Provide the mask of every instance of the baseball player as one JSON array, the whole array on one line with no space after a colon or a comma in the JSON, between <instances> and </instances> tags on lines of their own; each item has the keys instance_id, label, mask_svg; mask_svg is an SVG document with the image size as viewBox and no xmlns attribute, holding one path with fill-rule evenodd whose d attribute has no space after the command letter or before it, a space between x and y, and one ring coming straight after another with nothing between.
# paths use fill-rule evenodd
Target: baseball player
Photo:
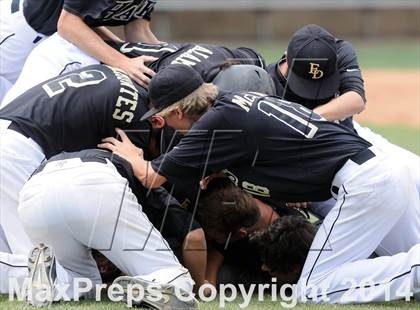
<instances>
[{"instance_id":1,"label":"baseball player","mask_svg":"<svg viewBox=\"0 0 420 310\"><path fill-rule=\"evenodd\" d=\"M150 123L138 120L147 110L148 99L146 90L131 80L126 73L118 69L102 65L95 65L47 81L31 89L0 111L1 142L0 147L0 224L10 249L1 249L0 279L2 292L8 292L8 275L25 272L20 255L27 256L32 244L25 233L17 213L18 193L33 172L43 160L64 151L76 151L95 146L102 138L112 134L116 126L135 131L131 135L136 144L148 149L152 134Z\"/></svg>"},{"instance_id":2,"label":"baseball player","mask_svg":"<svg viewBox=\"0 0 420 310\"><path fill-rule=\"evenodd\" d=\"M363 81L355 50L349 42L334 37L325 29L317 25L307 25L296 32L290 40L287 51L280 60L268 66L267 70L272 77L276 87L276 94L286 100L299 103L319 114L330 121L335 121L352 129L356 129L357 134L382 150L395 156L397 160L402 160L410 167L410 172L416 181L418 191L420 196L420 160L418 156L398 146L391 143L376 133L352 120L352 116L364 110L366 101Z\"/></svg>"},{"instance_id":3,"label":"baseball player","mask_svg":"<svg viewBox=\"0 0 420 310\"><path fill-rule=\"evenodd\" d=\"M150 69L156 72L173 63L183 63L191 66L197 69L202 75L204 80L210 82L220 70L220 66L227 60L234 59L238 62L244 64L251 64L263 68L265 67L264 59L254 50L246 48L229 49L222 46L205 44L187 43L179 43L175 44L171 43L152 44L136 43L123 43L107 42L116 50L130 58L136 59L142 56L146 57L149 56L153 59L157 58L159 59L147 65ZM26 62L18 79L14 85L7 94L0 106L4 106L18 96L28 89L48 79L71 71L85 66L101 63L98 59L91 56L75 45L63 39L57 34L55 34L45 40L36 47L28 57Z\"/></svg>"},{"instance_id":4,"label":"baseball player","mask_svg":"<svg viewBox=\"0 0 420 310\"><path fill-rule=\"evenodd\" d=\"M156 1L152 0L107 1L53 0L6 0L1 3L2 18L0 20L0 52L1 58L0 75L13 84L18 77L26 58L32 49L46 37L58 31L62 37L78 46L87 53L107 64L121 69L127 72L131 78L141 85L147 85L149 78L143 73L154 74L143 65L144 58L130 59L119 53L104 43L104 39L120 42L121 40L104 26L125 25L125 34L128 39L136 42L155 43L159 42L150 30L150 18Z\"/></svg>"},{"instance_id":5,"label":"baseball player","mask_svg":"<svg viewBox=\"0 0 420 310\"><path fill-rule=\"evenodd\" d=\"M107 151L91 149L73 153L62 153L51 158L41 166L24 186L21 193L18 211L25 229L34 244L42 242L51 246L54 252L57 266L56 279L50 279L51 272L46 267L51 259L46 252L52 250L45 247L35 247L36 251L31 251L30 264L29 302L35 306L49 305L53 299L54 286L66 285L63 290L70 299L78 298L79 291L73 291L75 278L86 278L92 281L94 293L95 286L102 283L96 263L91 254L91 249L97 249L121 270L127 276L119 278L114 282L123 285L127 294L127 284L139 284L146 290L144 298L135 302L153 306L157 309L170 308L197 309L195 300L182 301L174 294L176 286L185 296L191 295L193 284L190 274L179 262L167 243L145 214L136 197L136 183L129 163ZM147 294L147 286L154 283L162 286L162 299L153 302ZM51 294L40 294L39 290L46 290Z\"/></svg>"},{"instance_id":6,"label":"baseball player","mask_svg":"<svg viewBox=\"0 0 420 310\"><path fill-rule=\"evenodd\" d=\"M417 252L408 250L420 242L420 206L415 184L405 166L343 126L326 120L312 111L300 105L262 94L249 92L220 94L214 85L204 83L200 75L188 66L174 64L157 73L150 83L149 94L153 107L142 118L161 118L169 125L186 133L176 148L151 162L143 159L142 152L132 144L122 130L118 130L123 142L109 136L98 146L105 148L126 159L132 164L135 176L148 188L159 187L165 180L176 185L182 183L194 187L207 175L222 171L238 186L264 201L324 201L333 196L337 201L325 218L312 246L318 251L309 253L306 264L310 267L302 275L306 285L300 287L301 295L315 298L309 287L319 288L327 276L330 280L339 274L341 269L352 270L355 261L366 260L379 246L392 255L390 259L382 259L382 272L372 274L372 268L362 270L353 277L358 285L364 278L371 277L374 283L386 282L395 277L416 287L418 267L420 263ZM360 291L373 294L363 301L397 299L396 291L387 292L378 286L361 287Z\"/></svg>"},{"instance_id":7,"label":"baseball player","mask_svg":"<svg viewBox=\"0 0 420 310\"><path fill-rule=\"evenodd\" d=\"M356 260L349 264L344 265L339 271L327 276L322 280L325 290L316 292L320 295L299 296L300 298L319 303L359 303L384 299L383 291L389 292L393 299L408 299L413 296L420 300L420 288L419 281L420 277L419 264L420 243L411 248L408 253L407 264L412 269L403 268L399 262L403 257L403 253L393 256L387 256L364 260ZM298 282L298 286L305 286L307 280L311 275L311 268L313 267L312 252L318 252L314 248L313 242L316 237L316 227L302 217L286 216L273 221L267 228L252 235L251 242L258 247L263 259L262 270L267 271L273 276L293 284ZM395 273L400 274L383 282L375 282L379 274L386 273L390 265ZM414 280L410 281L406 278L400 279L405 273L410 273ZM360 278L360 274L368 275L361 284L355 281ZM395 261L395 266L390 264Z\"/></svg>"}]
</instances>

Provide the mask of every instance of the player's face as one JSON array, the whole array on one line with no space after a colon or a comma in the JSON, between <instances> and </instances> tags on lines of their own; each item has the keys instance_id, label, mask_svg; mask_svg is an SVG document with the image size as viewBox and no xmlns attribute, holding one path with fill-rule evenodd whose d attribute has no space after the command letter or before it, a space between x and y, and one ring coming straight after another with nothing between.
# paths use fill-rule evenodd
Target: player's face
<instances>
[{"instance_id":1,"label":"player's face","mask_svg":"<svg viewBox=\"0 0 420 310\"><path fill-rule=\"evenodd\" d=\"M271 276L276 278L278 283L295 283L298 281L299 277L299 273L298 273L294 270L291 271L286 273L274 270L269 267L264 263L263 263L261 267L261 270L270 274Z\"/></svg>"},{"instance_id":2,"label":"player's face","mask_svg":"<svg viewBox=\"0 0 420 310\"><path fill-rule=\"evenodd\" d=\"M179 131L183 134L184 134L190 130L195 121L194 119L188 118L185 114L178 110L173 113L165 118L166 122L167 125Z\"/></svg>"}]
</instances>

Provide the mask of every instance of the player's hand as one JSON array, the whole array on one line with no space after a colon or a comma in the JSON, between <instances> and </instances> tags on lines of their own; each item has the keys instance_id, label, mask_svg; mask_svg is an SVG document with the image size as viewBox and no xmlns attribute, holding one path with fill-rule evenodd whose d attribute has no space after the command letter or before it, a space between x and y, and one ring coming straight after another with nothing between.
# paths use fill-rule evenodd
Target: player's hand
<instances>
[{"instance_id":1,"label":"player's hand","mask_svg":"<svg viewBox=\"0 0 420 310\"><path fill-rule=\"evenodd\" d=\"M145 56L141 56L134 58L130 58L126 57L120 62L115 66L126 72L129 76L133 80L144 87L147 88L151 78L155 75L155 72L146 66L146 64L154 61L158 59L158 58L152 56L148 56L144 55Z\"/></svg>"},{"instance_id":2,"label":"player's hand","mask_svg":"<svg viewBox=\"0 0 420 310\"><path fill-rule=\"evenodd\" d=\"M309 203L307 202L294 202L292 203L286 203L286 206L291 208L302 209L306 209L309 205Z\"/></svg>"},{"instance_id":3,"label":"player's hand","mask_svg":"<svg viewBox=\"0 0 420 310\"><path fill-rule=\"evenodd\" d=\"M135 146L130 140L124 131L120 129L116 128L117 135L121 137L121 141L120 141L113 137L109 137L102 139L102 143L97 146L101 148L107 149L111 151L115 154L123 158L129 162L130 162L133 167L134 163L140 159L143 159L143 150Z\"/></svg>"}]
</instances>

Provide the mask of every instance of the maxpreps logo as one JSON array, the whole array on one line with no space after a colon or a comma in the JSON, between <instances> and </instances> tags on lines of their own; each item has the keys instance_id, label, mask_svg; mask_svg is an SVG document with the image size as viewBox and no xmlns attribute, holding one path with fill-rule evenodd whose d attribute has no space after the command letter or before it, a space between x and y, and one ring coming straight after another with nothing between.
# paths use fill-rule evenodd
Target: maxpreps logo
<instances>
[{"instance_id":1,"label":"maxpreps logo","mask_svg":"<svg viewBox=\"0 0 420 310\"><path fill-rule=\"evenodd\" d=\"M128 21L134 18L142 18L148 13L152 11L157 1L149 0L136 1L130 0L117 0L115 5L107 11L103 20L107 21L108 20Z\"/></svg>"}]
</instances>

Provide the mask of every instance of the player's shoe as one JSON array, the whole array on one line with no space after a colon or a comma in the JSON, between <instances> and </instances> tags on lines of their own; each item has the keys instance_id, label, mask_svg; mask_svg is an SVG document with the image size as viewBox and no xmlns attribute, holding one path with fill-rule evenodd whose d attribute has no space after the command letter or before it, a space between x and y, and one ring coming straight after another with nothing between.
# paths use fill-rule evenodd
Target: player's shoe
<instances>
[{"instance_id":1,"label":"player's shoe","mask_svg":"<svg viewBox=\"0 0 420 310\"><path fill-rule=\"evenodd\" d=\"M54 295L54 288L56 277L56 267L55 256L52 248L42 243L40 243L34 247L29 254L28 260L29 274L29 279L26 297L26 302L31 305L38 307L48 306L52 303Z\"/></svg>"},{"instance_id":2,"label":"player's shoe","mask_svg":"<svg viewBox=\"0 0 420 310\"><path fill-rule=\"evenodd\" d=\"M120 285L124 291L124 300L128 305L145 307L158 310L193 310L198 309L198 301L182 289L175 290L175 286L170 284L159 284L135 277L125 276L121 276L114 280L113 284ZM131 302L127 300L128 294L131 294L132 298ZM161 298L157 298L157 291L161 293ZM177 295L177 293L181 295L182 301ZM141 293L139 287L143 288ZM144 298L139 298L142 294ZM149 289L147 288L153 286Z\"/></svg>"}]
</instances>

